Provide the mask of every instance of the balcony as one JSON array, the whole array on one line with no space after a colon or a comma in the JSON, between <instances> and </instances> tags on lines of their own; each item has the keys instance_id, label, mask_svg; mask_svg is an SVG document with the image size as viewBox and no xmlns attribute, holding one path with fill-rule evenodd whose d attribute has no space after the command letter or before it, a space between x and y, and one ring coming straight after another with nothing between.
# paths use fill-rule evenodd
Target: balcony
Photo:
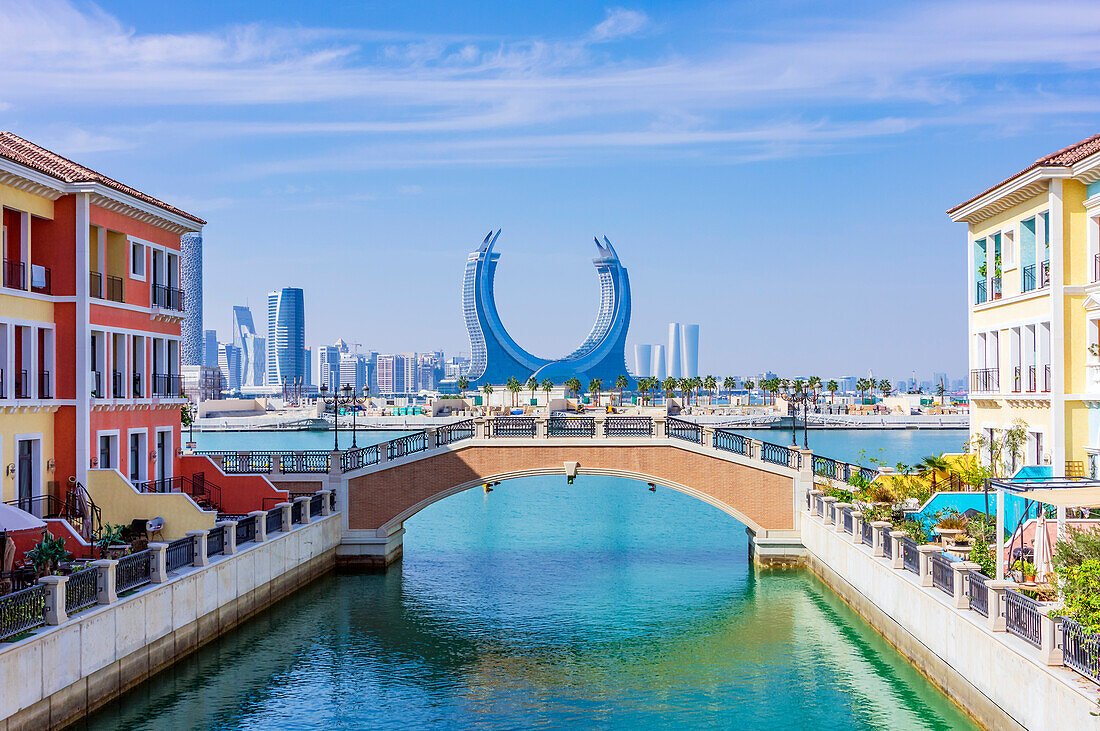
<instances>
[{"instance_id":1,"label":"balcony","mask_svg":"<svg viewBox=\"0 0 1100 731\"><path fill-rule=\"evenodd\" d=\"M1051 392L1051 366L1048 364L1043 367L1043 371L1042 392L1047 393Z\"/></svg>"},{"instance_id":2,"label":"balcony","mask_svg":"<svg viewBox=\"0 0 1100 731\"><path fill-rule=\"evenodd\" d=\"M1022 284L1021 288L1023 292L1028 292L1036 289L1036 266L1034 264L1023 267L1022 274Z\"/></svg>"},{"instance_id":3,"label":"balcony","mask_svg":"<svg viewBox=\"0 0 1100 731\"><path fill-rule=\"evenodd\" d=\"M4 386L5 382L4 375L5 375L3 370L0 370L0 400L7 399L6 392Z\"/></svg>"},{"instance_id":4,"label":"balcony","mask_svg":"<svg viewBox=\"0 0 1100 731\"><path fill-rule=\"evenodd\" d=\"M89 293L91 297L103 299L121 303L125 302L124 295L124 283L121 277L109 275L103 275L99 272L91 271L89 274Z\"/></svg>"},{"instance_id":5,"label":"balcony","mask_svg":"<svg viewBox=\"0 0 1100 731\"><path fill-rule=\"evenodd\" d=\"M52 294L51 270L47 267L36 265L31 265L31 277L30 288L33 293L49 295Z\"/></svg>"},{"instance_id":6,"label":"balcony","mask_svg":"<svg viewBox=\"0 0 1100 731\"><path fill-rule=\"evenodd\" d=\"M987 300L987 283L983 280L976 283L976 294L975 303L980 305L985 303Z\"/></svg>"},{"instance_id":7,"label":"balcony","mask_svg":"<svg viewBox=\"0 0 1100 731\"><path fill-rule=\"evenodd\" d=\"M99 371L91 371L91 377L92 391L91 396L94 398L104 398L105 394L103 390L102 375Z\"/></svg>"},{"instance_id":8,"label":"balcony","mask_svg":"<svg viewBox=\"0 0 1100 731\"><path fill-rule=\"evenodd\" d=\"M142 377L140 373L135 373L133 377L133 384L132 382L133 389L132 394L134 398L140 398L144 397L142 386Z\"/></svg>"},{"instance_id":9,"label":"balcony","mask_svg":"<svg viewBox=\"0 0 1100 731\"><path fill-rule=\"evenodd\" d=\"M152 290L153 295L152 302L153 307L181 312L181 314L184 310L184 293L182 289L174 288L163 285L154 284Z\"/></svg>"},{"instance_id":10,"label":"balcony","mask_svg":"<svg viewBox=\"0 0 1100 731\"><path fill-rule=\"evenodd\" d=\"M153 396L163 398L175 398L180 397L182 390L181 376L177 374L160 374L158 373L153 375Z\"/></svg>"},{"instance_id":11,"label":"balcony","mask_svg":"<svg viewBox=\"0 0 1100 731\"><path fill-rule=\"evenodd\" d=\"M1037 366L1031 365L1027 367L1027 386L1026 391L1029 393L1034 393L1037 389Z\"/></svg>"},{"instance_id":12,"label":"balcony","mask_svg":"<svg viewBox=\"0 0 1100 731\"><path fill-rule=\"evenodd\" d=\"M21 261L3 259L3 286L10 288L20 290L26 290L26 265Z\"/></svg>"},{"instance_id":13,"label":"balcony","mask_svg":"<svg viewBox=\"0 0 1100 731\"><path fill-rule=\"evenodd\" d=\"M16 371L15 384L15 398L27 399L30 398L30 383L27 370Z\"/></svg>"},{"instance_id":14,"label":"balcony","mask_svg":"<svg viewBox=\"0 0 1100 731\"><path fill-rule=\"evenodd\" d=\"M52 398L51 383L51 371L43 370L39 372L38 389L38 397L41 399L48 399Z\"/></svg>"},{"instance_id":15,"label":"balcony","mask_svg":"<svg viewBox=\"0 0 1100 731\"><path fill-rule=\"evenodd\" d=\"M1002 278L999 276L995 276L990 280L992 300L1000 300L1002 296Z\"/></svg>"},{"instance_id":16,"label":"balcony","mask_svg":"<svg viewBox=\"0 0 1100 731\"><path fill-rule=\"evenodd\" d=\"M1100 253L1094 255L1093 262L1092 278L1091 280L1093 283L1100 282Z\"/></svg>"},{"instance_id":17,"label":"balcony","mask_svg":"<svg viewBox=\"0 0 1100 731\"><path fill-rule=\"evenodd\" d=\"M123 387L124 381L124 374L119 371L112 371L112 396L116 398L124 398L126 395Z\"/></svg>"},{"instance_id":18,"label":"balcony","mask_svg":"<svg viewBox=\"0 0 1100 731\"><path fill-rule=\"evenodd\" d=\"M1044 288L1048 287L1050 282L1050 264L1049 260L1041 262L1040 271L1040 282L1039 287Z\"/></svg>"},{"instance_id":19,"label":"balcony","mask_svg":"<svg viewBox=\"0 0 1100 731\"><path fill-rule=\"evenodd\" d=\"M1014 370L1012 393L1021 393L1023 382L1023 370L1022 366L1015 366Z\"/></svg>"},{"instance_id":20,"label":"balcony","mask_svg":"<svg viewBox=\"0 0 1100 731\"><path fill-rule=\"evenodd\" d=\"M994 393L999 391L999 370L996 368L971 369L971 392L978 393Z\"/></svg>"}]
</instances>

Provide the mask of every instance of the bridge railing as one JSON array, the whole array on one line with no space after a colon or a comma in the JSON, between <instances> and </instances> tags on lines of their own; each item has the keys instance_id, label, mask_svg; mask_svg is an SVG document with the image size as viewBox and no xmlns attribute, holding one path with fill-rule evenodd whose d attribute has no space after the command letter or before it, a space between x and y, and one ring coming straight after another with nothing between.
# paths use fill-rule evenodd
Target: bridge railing
<instances>
[{"instance_id":1,"label":"bridge railing","mask_svg":"<svg viewBox=\"0 0 1100 731\"><path fill-rule=\"evenodd\" d=\"M702 428L698 423L669 416L666 420L666 432L669 437L684 440L698 444L702 444Z\"/></svg>"},{"instance_id":2,"label":"bridge railing","mask_svg":"<svg viewBox=\"0 0 1100 731\"><path fill-rule=\"evenodd\" d=\"M552 416L547 419L547 436L552 437L586 437L590 438L596 436L596 423L594 417L576 417Z\"/></svg>"},{"instance_id":3,"label":"bridge railing","mask_svg":"<svg viewBox=\"0 0 1100 731\"><path fill-rule=\"evenodd\" d=\"M604 419L604 436L609 437L651 437L654 433L654 423L652 417L616 416L610 416Z\"/></svg>"},{"instance_id":4,"label":"bridge railing","mask_svg":"<svg viewBox=\"0 0 1100 731\"><path fill-rule=\"evenodd\" d=\"M489 437L537 437L537 420L533 417L497 417L490 420Z\"/></svg>"}]
</instances>

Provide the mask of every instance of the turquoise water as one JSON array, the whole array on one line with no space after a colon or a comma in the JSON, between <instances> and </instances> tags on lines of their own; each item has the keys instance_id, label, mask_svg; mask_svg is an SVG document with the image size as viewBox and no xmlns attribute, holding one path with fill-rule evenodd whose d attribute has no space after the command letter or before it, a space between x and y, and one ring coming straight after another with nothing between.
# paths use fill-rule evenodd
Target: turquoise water
<instances>
[{"instance_id":1,"label":"turquoise water","mask_svg":"<svg viewBox=\"0 0 1100 731\"><path fill-rule=\"evenodd\" d=\"M757 572L748 564L745 528L715 508L671 490L650 491L633 481L582 476L571 487L560 477L506 481L490 494L476 489L438 502L407 521L403 560L383 576L327 576L111 704L81 725L90 729L196 729L553 728L571 726L611 729L659 728L971 729L965 716L815 577L802 570Z\"/></svg>"},{"instance_id":2,"label":"turquoise water","mask_svg":"<svg viewBox=\"0 0 1100 731\"><path fill-rule=\"evenodd\" d=\"M870 465L861 458L861 450L869 457L884 460L892 467L898 462L914 464L926 455L944 453L960 453L968 435L967 429L877 430L847 429L809 429L808 434L808 447L817 454L839 460ZM737 431L761 440L783 445L791 444L791 430L743 429ZM803 445L803 433L800 428L797 432L797 444Z\"/></svg>"},{"instance_id":3,"label":"turquoise water","mask_svg":"<svg viewBox=\"0 0 1100 731\"><path fill-rule=\"evenodd\" d=\"M235 432L195 432L194 437L198 450L222 451L240 449L269 450L331 450L334 445L334 436L332 431L239 431ZM355 435L356 445L361 447L388 441L410 432L401 430L370 430L358 429ZM339 445L342 450L352 448L352 435L350 430L346 432L342 429L339 435Z\"/></svg>"}]
</instances>

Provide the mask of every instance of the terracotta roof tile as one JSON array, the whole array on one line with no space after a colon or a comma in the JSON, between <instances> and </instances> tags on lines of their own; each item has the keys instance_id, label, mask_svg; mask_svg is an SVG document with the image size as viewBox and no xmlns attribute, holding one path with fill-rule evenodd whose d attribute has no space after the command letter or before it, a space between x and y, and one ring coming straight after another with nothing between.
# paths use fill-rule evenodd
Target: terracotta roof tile
<instances>
[{"instance_id":1,"label":"terracotta roof tile","mask_svg":"<svg viewBox=\"0 0 1100 731\"><path fill-rule=\"evenodd\" d=\"M971 198L949 209L946 213L951 214L969 204L1034 169L1038 167L1067 167L1083 160L1093 154L1100 151L1100 133L1036 160L1029 166Z\"/></svg>"},{"instance_id":2,"label":"terracotta roof tile","mask_svg":"<svg viewBox=\"0 0 1100 731\"><path fill-rule=\"evenodd\" d=\"M156 198L128 186L24 139L10 132L0 132L0 158L7 159L56 178L67 183L91 182L98 183L174 214L184 217L201 225L207 223L203 219L170 205Z\"/></svg>"}]
</instances>

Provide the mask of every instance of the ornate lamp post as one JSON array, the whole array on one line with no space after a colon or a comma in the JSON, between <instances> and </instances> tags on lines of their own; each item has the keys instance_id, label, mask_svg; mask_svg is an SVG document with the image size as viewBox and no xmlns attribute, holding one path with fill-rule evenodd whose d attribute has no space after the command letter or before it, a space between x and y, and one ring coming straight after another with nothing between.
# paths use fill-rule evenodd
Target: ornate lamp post
<instances>
[{"instance_id":1,"label":"ornate lamp post","mask_svg":"<svg viewBox=\"0 0 1100 731\"><path fill-rule=\"evenodd\" d=\"M339 417L339 410L341 401L340 392L334 389L332 399L325 398L328 392L328 388L327 384L322 384L320 391L323 403L327 406L332 405L334 413L334 451L339 451L338 437Z\"/></svg>"},{"instance_id":2,"label":"ornate lamp post","mask_svg":"<svg viewBox=\"0 0 1100 731\"><path fill-rule=\"evenodd\" d=\"M797 445L796 427L798 407L801 406L803 411L804 433L804 439L803 446L808 449L808 410L809 404L813 402L814 398L813 392L801 386L796 386L792 393L788 395L788 400L796 406L794 418L792 416L792 444Z\"/></svg>"},{"instance_id":3,"label":"ornate lamp post","mask_svg":"<svg viewBox=\"0 0 1100 731\"><path fill-rule=\"evenodd\" d=\"M369 386L364 386L362 397L358 396L350 384L345 384L342 389L345 401L350 407L352 411L353 421L353 440L352 449L357 448L356 437L356 415L359 406L366 402L369 394Z\"/></svg>"}]
</instances>

